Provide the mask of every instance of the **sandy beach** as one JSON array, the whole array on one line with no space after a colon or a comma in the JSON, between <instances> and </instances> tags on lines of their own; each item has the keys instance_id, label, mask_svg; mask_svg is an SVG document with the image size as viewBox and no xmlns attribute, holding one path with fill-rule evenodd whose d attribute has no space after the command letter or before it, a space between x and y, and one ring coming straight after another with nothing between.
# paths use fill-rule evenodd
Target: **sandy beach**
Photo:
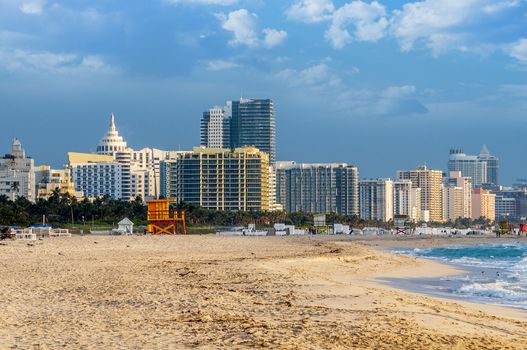
<instances>
[{"instance_id":1,"label":"sandy beach","mask_svg":"<svg viewBox=\"0 0 527 350\"><path fill-rule=\"evenodd\" d=\"M397 289L378 282L377 278L435 276L459 273L455 268L426 260L381 252L390 247L417 247L495 241L491 238L447 238L412 239L376 238L352 239L337 237L223 237L208 235L203 236L151 237L77 237L39 240L34 243L19 241L0 242L0 349L148 349L223 348L227 349L266 348L291 349L527 349L527 313L514 309L438 298Z\"/></svg>"}]
</instances>

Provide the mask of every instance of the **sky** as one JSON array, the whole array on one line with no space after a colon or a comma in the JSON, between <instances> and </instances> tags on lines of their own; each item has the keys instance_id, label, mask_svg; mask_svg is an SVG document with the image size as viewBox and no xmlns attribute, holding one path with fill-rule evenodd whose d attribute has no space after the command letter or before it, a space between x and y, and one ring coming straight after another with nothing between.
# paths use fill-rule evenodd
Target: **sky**
<instances>
[{"instance_id":1,"label":"sky","mask_svg":"<svg viewBox=\"0 0 527 350\"><path fill-rule=\"evenodd\" d=\"M277 159L301 162L346 162L358 166L362 178L394 177L397 169L412 169L421 164L445 170L450 148L463 148L468 154L477 154L486 143L491 153L500 157L503 185L527 176L526 148L527 120L527 0L426 0L422 1L240 0L0 0L0 153L8 152L12 138L18 137L37 164L64 165L67 151L92 152L108 128L109 116L114 111L120 132L132 148L153 147L170 150L189 149L199 144L199 122L202 112L227 100L246 98L272 98L275 103L277 128Z\"/></svg>"}]
</instances>

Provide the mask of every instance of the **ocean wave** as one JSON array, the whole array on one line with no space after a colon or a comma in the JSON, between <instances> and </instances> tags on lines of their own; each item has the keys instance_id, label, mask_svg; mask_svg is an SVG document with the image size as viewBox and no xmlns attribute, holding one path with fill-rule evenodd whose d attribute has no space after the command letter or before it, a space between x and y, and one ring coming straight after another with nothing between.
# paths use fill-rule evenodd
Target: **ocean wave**
<instances>
[{"instance_id":1,"label":"ocean wave","mask_svg":"<svg viewBox=\"0 0 527 350\"><path fill-rule=\"evenodd\" d=\"M491 283L474 283L461 286L460 288L454 291L456 293L474 296L483 297L503 299L509 301L527 301L527 290L525 290L525 286L522 286L502 280Z\"/></svg>"}]
</instances>

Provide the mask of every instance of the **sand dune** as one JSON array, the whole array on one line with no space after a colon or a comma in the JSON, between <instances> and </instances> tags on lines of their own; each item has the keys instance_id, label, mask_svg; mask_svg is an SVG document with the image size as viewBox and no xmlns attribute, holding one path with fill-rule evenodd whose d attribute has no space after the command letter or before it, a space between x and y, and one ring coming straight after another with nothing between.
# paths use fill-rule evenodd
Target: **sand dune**
<instances>
[{"instance_id":1,"label":"sand dune","mask_svg":"<svg viewBox=\"0 0 527 350\"><path fill-rule=\"evenodd\" d=\"M527 316L517 310L439 299L394 289L376 282L375 278L386 276L412 276L454 273L454 269L430 262L380 252L346 239L299 237L227 237L205 236L169 237L84 237L66 239L46 239L31 246L19 240L0 247L0 349L89 349L268 348L295 349L527 349Z\"/></svg>"}]
</instances>

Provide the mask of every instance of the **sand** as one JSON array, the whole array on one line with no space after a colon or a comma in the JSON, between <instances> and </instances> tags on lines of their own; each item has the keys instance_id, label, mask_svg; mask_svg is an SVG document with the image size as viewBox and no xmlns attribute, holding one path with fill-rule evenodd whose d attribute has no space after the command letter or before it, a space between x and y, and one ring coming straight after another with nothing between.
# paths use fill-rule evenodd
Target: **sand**
<instances>
[{"instance_id":1,"label":"sand","mask_svg":"<svg viewBox=\"0 0 527 350\"><path fill-rule=\"evenodd\" d=\"M83 237L47 239L29 245L19 240L0 244L0 349L158 349L213 348L236 349L259 348L298 349L527 349L527 314L518 310L431 297L392 288L377 281L381 277L437 276L460 272L453 268L425 260L385 253L371 247L401 246L401 240L376 239L350 240L346 238L315 237L229 237L207 236L149 237ZM446 241L413 240L414 245L434 245Z\"/></svg>"}]
</instances>

